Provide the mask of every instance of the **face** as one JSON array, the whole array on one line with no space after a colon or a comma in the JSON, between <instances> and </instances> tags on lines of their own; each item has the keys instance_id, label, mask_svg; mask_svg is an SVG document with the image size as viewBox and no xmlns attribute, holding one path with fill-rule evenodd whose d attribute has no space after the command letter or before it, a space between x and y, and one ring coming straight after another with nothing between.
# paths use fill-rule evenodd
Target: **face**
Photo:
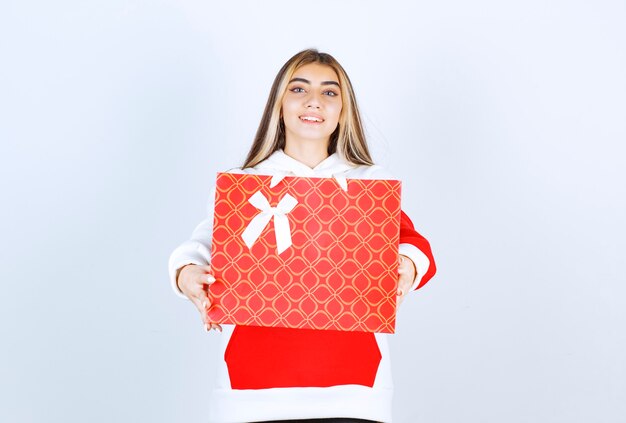
<instances>
[{"instance_id":1,"label":"face","mask_svg":"<svg viewBox=\"0 0 626 423\"><path fill-rule=\"evenodd\" d=\"M286 143L290 144L311 141L319 142L325 149L328 145L330 136L337 127L342 108L341 92L337 75L331 67L316 63L311 63L298 68L290 80L282 100L282 114L285 126Z\"/></svg>"}]
</instances>

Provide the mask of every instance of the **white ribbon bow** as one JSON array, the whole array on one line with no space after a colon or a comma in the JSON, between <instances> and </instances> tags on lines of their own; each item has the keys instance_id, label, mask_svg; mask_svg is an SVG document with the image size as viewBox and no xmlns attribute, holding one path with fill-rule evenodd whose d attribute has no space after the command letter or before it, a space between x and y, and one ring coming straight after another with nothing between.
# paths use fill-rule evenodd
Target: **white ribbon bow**
<instances>
[{"instance_id":1,"label":"white ribbon bow","mask_svg":"<svg viewBox=\"0 0 626 423\"><path fill-rule=\"evenodd\" d=\"M274 216L274 220L275 234L278 254L280 254L292 245L292 242L289 222L286 215L297 205L298 201L288 193L281 199L276 207L271 207L266 197L259 190L248 200L251 204L262 211L253 218L241 235L246 245L250 248L259 237L261 233Z\"/></svg>"}]
</instances>

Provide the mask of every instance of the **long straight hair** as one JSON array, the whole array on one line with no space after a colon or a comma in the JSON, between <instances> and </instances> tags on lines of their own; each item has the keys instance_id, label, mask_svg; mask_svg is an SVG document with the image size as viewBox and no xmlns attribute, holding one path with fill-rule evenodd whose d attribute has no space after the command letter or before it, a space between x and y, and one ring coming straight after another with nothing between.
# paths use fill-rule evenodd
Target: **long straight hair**
<instances>
[{"instance_id":1,"label":"long straight hair","mask_svg":"<svg viewBox=\"0 0 626 423\"><path fill-rule=\"evenodd\" d=\"M337 127L330 137L328 148L328 155L337 152L349 162L356 165L374 165L365 138L360 115L352 85L346 72L336 59L329 54L320 52L315 49L306 49L291 57L283 66L275 77L263 114L252 145L242 168L252 167L269 157L274 152L285 147L285 130L281 115L281 103L289 82L296 70L302 66L312 63L317 63L331 67L338 76L340 86L342 102L342 109Z\"/></svg>"}]
</instances>

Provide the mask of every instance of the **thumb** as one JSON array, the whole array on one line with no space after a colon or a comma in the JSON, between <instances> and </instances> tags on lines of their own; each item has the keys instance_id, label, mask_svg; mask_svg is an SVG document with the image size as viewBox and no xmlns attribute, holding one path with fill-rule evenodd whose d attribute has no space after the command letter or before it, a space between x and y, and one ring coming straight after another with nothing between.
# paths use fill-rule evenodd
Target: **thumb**
<instances>
[{"instance_id":1,"label":"thumb","mask_svg":"<svg viewBox=\"0 0 626 423\"><path fill-rule=\"evenodd\" d=\"M198 267L206 273L212 274L212 269L210 265L202 265Z\"/></svg>"}]
</instances>

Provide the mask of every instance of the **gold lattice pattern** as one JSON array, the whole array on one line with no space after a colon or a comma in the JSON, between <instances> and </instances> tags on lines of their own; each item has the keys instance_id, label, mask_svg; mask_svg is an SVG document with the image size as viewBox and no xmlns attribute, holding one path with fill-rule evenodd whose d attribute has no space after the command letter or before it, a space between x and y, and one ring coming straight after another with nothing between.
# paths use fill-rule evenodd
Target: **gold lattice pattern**
<instances>
[{"instance_id":1,"label":"gold lattice pattern","mask_svg":"<svg viewBox=\"0 0 626 423\"><path fill-rule=\"evenodd\" d=\"M208 310L210 321L243 325L394 333L395 328L397 271L400 212L400 182L393 180L372 180L348 179L348 192L342 190L334 178L285 177L275 188L270 188L271 176L219 173L217 179L211 266L217 281L210 286L211 305ZM243 241L242 232L261 211L248 201L259 190L274 208L289 193L298 203L287 214L292 244L278 255L274 219L268 223L250 249Z\"/></svg>"}]
</instances>

